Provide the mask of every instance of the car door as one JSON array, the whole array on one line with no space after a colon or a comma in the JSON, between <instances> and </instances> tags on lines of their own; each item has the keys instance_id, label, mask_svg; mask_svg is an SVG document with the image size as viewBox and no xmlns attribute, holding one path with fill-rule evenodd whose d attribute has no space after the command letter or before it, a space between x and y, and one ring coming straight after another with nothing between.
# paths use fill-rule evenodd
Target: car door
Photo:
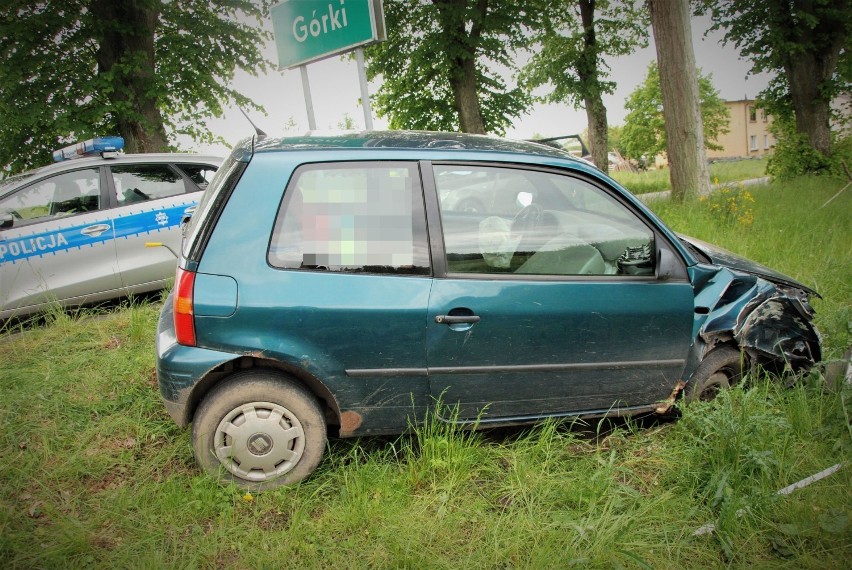
<instances>
[{"instance_id":1,"label":"car door","mask_svg":"<svg viewBox=\"0 0 852 570\"><path fill-rule=\"evenodd\" d=\"M679 380L691 341L693 294L684 269L678 277L661 280L656 275L657 251L668 246L649 222L600 182L554 171L481 165L435 164L433 171L440 213L440 235L445 251L446 274L434 280L428 310L427 355L431 394L453 408L459 420L498 420L642 408L666 398ZM477 208L456 208L475 201Z\"/></svg>"},{"instance_id":2,"label":"car door","mask_svg":"<svg viewBox=\"0 0 852 570\"><path fill-rule=\"evenodd\" d=\"M109 178L111 182L111 199L115 205L116 253L123 286L129 289L151 290L165 286L174 275L181 238L179 226L182 218L193 209L201 195L201 189L191 180L177 169L165 163L134 164L112 165L109 169ZM216 168L211 166L196 165L190 171L200 180L205 180L202 174ZM146 247L146 243L161 243L164 247Z\"/></svg>"},{"instance_id":3,"label":"car door","mask_svg":"<svg viewBox=\"0 0 852 570\"><path fill-rule=\"evenodd\" d=\"M34 312L52 302L82 303L106 298L121 286L115 252L113 223L106 208L101 168L90 167L72 170L37 180L0 200L0 212L12 214L12 226L0 230L0 306L5 315L14 310L21 313Z\"/></svg>"}]
</instances>

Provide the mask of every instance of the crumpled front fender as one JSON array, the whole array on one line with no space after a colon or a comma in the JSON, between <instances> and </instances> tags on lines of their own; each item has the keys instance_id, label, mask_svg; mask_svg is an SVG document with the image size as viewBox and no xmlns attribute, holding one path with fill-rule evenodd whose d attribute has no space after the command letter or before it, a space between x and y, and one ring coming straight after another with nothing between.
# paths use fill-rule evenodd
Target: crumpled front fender
<instances>
[{"instance_id":1,"label":"crumpled front fender","mask_svg":"<svg viewBox=\"0 0 852 570\"><path fill-rule=\"evenodd\" d=\"M752 358L754 363L777 363L793 370L806 369L821 359L821 337L812 322L813 311L809 303L808 292L785 284L774 283L759 276L730 269L703 266L693 281L696 288L696 347L700 361L707 352L719 344L733 341Z\"/></svg>"}]
</instances>

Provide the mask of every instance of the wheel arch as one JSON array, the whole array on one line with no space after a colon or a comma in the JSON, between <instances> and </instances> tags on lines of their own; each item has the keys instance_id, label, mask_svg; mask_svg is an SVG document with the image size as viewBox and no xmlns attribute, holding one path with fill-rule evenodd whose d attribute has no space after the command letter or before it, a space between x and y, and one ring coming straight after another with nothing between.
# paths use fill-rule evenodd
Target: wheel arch
<instances>
[{"instance_id":1,"label":"wheel arch","mask_svg":"<svg viewBox=\"0 0 852 570\"><path fill-rule=\"evenodd\" d=\"M194 385L191 392L188 396L186 406L186 423L191 423L204 397L214 388L236 373L254 369L259 370L269 370L283 373L308 389L317 400L323 410L327 425L339 427L341 422L341 412L338 402L331 392L320 379L301 368L273 359L249 355L245 355L221 364L207 373L201 380Z\"/></svg>"}]
</instances>

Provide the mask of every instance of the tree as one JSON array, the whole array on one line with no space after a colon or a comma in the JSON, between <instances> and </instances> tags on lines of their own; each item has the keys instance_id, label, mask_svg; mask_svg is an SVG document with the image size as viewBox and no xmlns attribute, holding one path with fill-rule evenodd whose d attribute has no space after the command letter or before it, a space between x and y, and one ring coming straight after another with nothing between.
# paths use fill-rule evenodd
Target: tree
<instances>
[{"instance_id":1,"label":"tree","mask_svg":"<svg viewBox=\"0 0 852 570\"><path fill-rule=\"evenodd\" d=\"M265 15L268 4L243 0L184 0L175 3L156 0L73 0L36 3L23 0L6 0L0 7L0 169L6 173L18 172L49 161L52 148L106 133L124 136L127 152L165 151L175 136L182 133L207 143L214 140L205 123L210 116L221 116L223 105L230 102L253 108L260 108L229 85L237 68L254 73L268 70L270 65L259 49L269 35L247 21Z\"/></svg>"},{"instance_id":2,"label":"tree","mask_svg":"<svg viewBox=\"0 0 852 570\"><path fill-rule=\"evenodd\" d=\"M663 105L659 71L657 63L653 61L649 66L645 80L628 97L624 108L628 110L620 141L620 151L627 157L638 159L643 156L652 157L667 150L667 140L663 114ZM722 134L728 132L729 112L718 92L713 86L712 77L703 75L698 70L697 77L705 148L717 150L723 148L714 142Z\"/></svg>"},{"instance_id":3,"label":"tree","mask_svg":"<svg viewBox=\"0 0 852 570\"><path fill-rule=\"evenodd\" d=\"M743 57L752 61L752 72L767 72L776 75L769 87L759 95L772 113L778 115L793 114L797 133L806 136L811 147L826 156L831 154L830 119L830 102L837 93L849 92L852 81L852 59L848 50L852 33L852 10L849 0L701 0L699 12L710 12L713 23L712 29L724 29L725 41L733 43Z\"/></svg>"},{"instance_id":4,"label":"tree","mask_svg":"<svg viewBox=\"0 0 852 570\"><path fill-rule=\"evenodd\" d=\"M531 98L521 87L508 88L505 81L495 69L501 67L510 71L517 70L513 55L528 46L530 39L525 29L538 27L542 12L538 0L518 4L510 0L438 0L411 2L404 0L385 0L384 8L388 40L366 50L369 79L382 75L383 83L373 98L376 115L389 118L390 127L397 129L458 130L475 133L501 133L532 104Z\"/></svg>"},{"instance_id":5,"label":"tree","mask_svg":"<svg viewBox=\"0 0 852 570\"><path fill-rule=\"evenodd\" d=\"M647 46L647 12L635 4L634 0L581 0L577 2L557 2L551 9L552 17L546 19L545 25L535 38L540 47L525 68L523 78L531 88L549 84L553 90L542 99L548 102L567 102L575 108L584 107L587 115L592 161L604 171L608 168L607 111L601 96L614 92L615 82L607 81L608 69L603 57L627 55L636 48Z\"/></svg>"},{"instance_id":6,"label":"tree","mask_svg":"<svg viewBox=\"0 0 852 570\"><path fill-rule=\"evenodd\" d=\"M694 52L692 42L690 21L689 0L647 0L655 42L659 72L666 137L673 200L681 201L692 195L709 193L710 188Z\"/></svg>"}]
</instances>

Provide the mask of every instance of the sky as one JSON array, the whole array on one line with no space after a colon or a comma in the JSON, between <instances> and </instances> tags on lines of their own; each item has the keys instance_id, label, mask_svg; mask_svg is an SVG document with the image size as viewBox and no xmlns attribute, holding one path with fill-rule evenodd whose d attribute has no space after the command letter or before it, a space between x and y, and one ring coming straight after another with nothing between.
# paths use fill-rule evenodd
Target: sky
<instances>
[{"instance_id":1,"label":"sky","mask_svg":"<svg viewBox=\"0 0 852 570\"><path fill-rule=\"evenodd\" d=\"M255 112L250 113L253 122L270 135L306 133L309 129L300 71L295 69L284 71L274 70L264 76L254 76L242 71L237 72L232 86L264 107L268 115ZM307 66L317 130L335 130L349 115L358 130L364 127L364 115L359 101L360 93L357 65L355 61L336 56ZM711 73L714 86L725 100L753 99L767 84L770 77L764 74L749 76L750 62L740 59L735 48L722 42L722 33L716 32L704 37L709 25L709 18L692 18L692 32L697 66L706 75ZM546 137L581 133L587 126L585 111L566 104L537 104L525 115L516 120L506 134L508 138L525 139L538 135ZM644 80L648 66L656 57L652 36L649 46L628 56L609 59L610 78L618 84L614 93L604 97L610 125L623 124L625 116L624 102L631 92ZM226 108L222 118L209 120L211 130L232 144L254 132L238 108ZM185 138L178 141L182 149L224 155L230 151L225 145L202 145ZM277 63L275 44L271 42L263 49L267 58ZM373 115L374 129L387 128L387 121ZM376 92L379 84L373 81L368 88L372 95Z\"/></svg>"}]
</instances>

